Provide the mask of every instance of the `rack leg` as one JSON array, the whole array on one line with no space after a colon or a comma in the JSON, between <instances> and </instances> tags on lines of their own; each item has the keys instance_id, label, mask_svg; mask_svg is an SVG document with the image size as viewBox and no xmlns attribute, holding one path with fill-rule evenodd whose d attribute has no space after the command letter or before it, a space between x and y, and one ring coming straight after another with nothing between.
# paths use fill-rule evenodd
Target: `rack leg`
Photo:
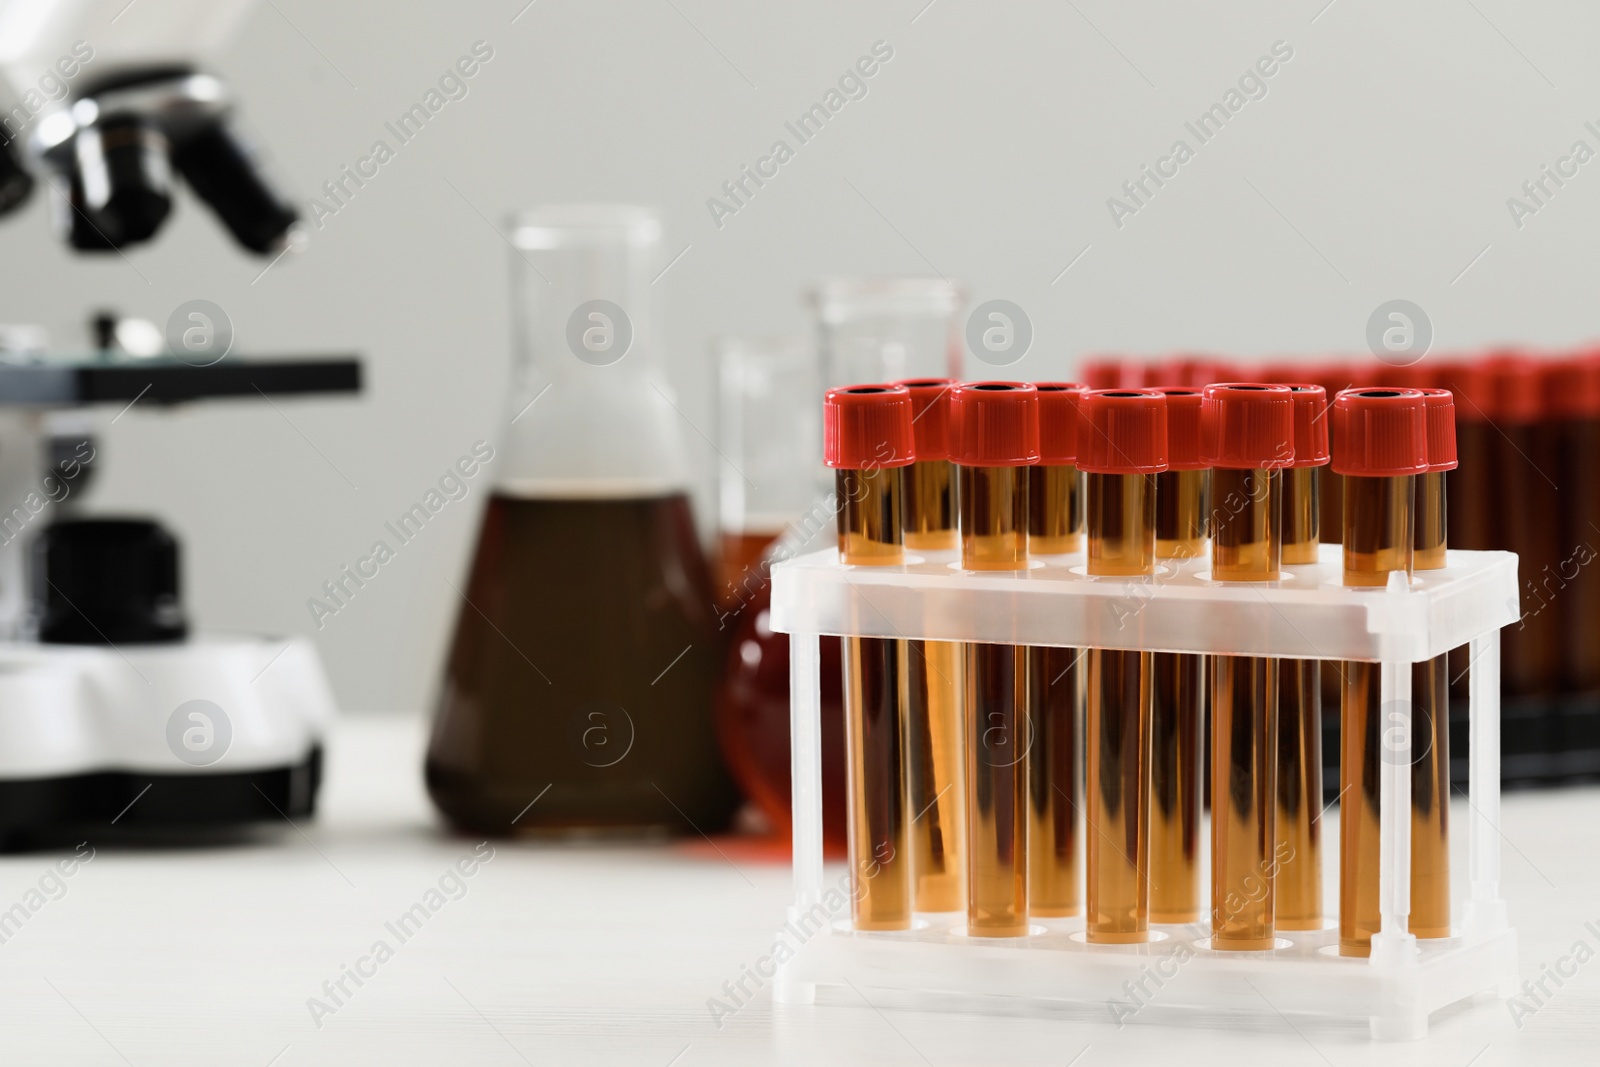
<instances>
[{"instance_id":1,"label":"rack leg","mask_svg":"<svg viewBox=\"0 0 1600 1067\"><path fill-rule=\"evenodd\" d=\"M1372 941L1371 962L1376 965L1391 965L1414 961L1417 952L1415 938L1409 933L1412 724L1411 663L1385 662L1381 665L1381 703L1380 856L1379 900L1382 928Z\"/></svg>"},{"instance_id":2,"label":"rack leg","mask_svg":"<svg viewBox=\"0 0 1600 1067\"><path fill-rule=\"evenodd\" d=\"M791 732L792 840L795 898L796 906L803 910L821 901L823 891L822 772L820 708L820 646L817 634L791 634Z\"/></svg>"},{"instance_id":3,"label":"rack leg","mask_svg":"<svg viewBox=\"0 0 1600 1067\"><path fill-rule=\"evenodd\" d=\"M1471 932L1485 933L1504 929L1508 922L1504 900L1500 899L1498 888L1500 865L1500 634L1495 632L1473 640L1470 647L1469 690L1469 798L1470 802L1469 839L1470 894L1464 913L1464 927Z\"/></svg>"},{"instance_id":4,"label":"rack leg","mask_svg":"<svg viewBox=\"0 0 1600 1067\"><path fill-rule=\"evenodd\" d=\"M1369 1032L1372 1040L1382 1042L1401 1042L1421 1040L1427 1036L1429 1019L1426 1013L1409 1012L1404 1009L1396 1009L1388 1014L1372 1017L1369 1021Z\"/></svg>"},{"instance_id":5,"label":"rack leg","mask_svg":"<svg viewBox=\"0 0 1600 1067\"><path fill-rule=\"evenodd\" d=\"M801 916L821 904L823 893L823 838L820 700L820 643L816 634L793 633L790 638L791 674L790 680L792 849L795 903L787 910L791 929ZM798 979L795 972L796 957L780 964L773 996L777 1003L813 1004L816 984Z\"/></svg>"}]
</instances>

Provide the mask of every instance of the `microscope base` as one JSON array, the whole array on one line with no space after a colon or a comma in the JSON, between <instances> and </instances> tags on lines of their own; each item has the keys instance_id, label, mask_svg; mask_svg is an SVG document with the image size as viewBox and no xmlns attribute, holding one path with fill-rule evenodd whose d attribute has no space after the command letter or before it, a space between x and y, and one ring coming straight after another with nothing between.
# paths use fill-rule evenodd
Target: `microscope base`
<instances>
[{"instance_id":1,"label":"microscope base","mask_svg":"<svg viewBox=\"0 0 1600 1067\"><path fill-rule=\"evenodd\" d=\"M87 646L0 643L0 851L56 840L69 833L91 837L141 833L200 838L227 827L296 822L312 815L321 775L322 738L335 706L312 645L304 640L260 637L201 637L174 644Z\"/></svg>"},{"instance_id":2,"label":"microscope base","mask_svg":"<svg viewBox=\"0 0 1600 1067\"><path fill-rule=\"evenodd\" d=\"M16 852L79 838L99 840L108 833L117 837L136 836L143 832L171 835L193 831L197 834L258 823L287 825L313 816L321 776L322 750L318 745L299 764L258 770L214 773L143 774L104 772L62 777L0 781L0 853Z\"/></svg>"}]
</instances>

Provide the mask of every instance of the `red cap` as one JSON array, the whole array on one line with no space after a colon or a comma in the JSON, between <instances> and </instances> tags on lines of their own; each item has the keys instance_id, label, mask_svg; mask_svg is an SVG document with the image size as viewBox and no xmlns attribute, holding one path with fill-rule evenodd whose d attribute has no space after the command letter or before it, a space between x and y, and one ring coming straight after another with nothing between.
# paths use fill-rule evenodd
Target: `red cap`
<instances>
[{"instance_id":1,"label":"red cap","mask_svg":"<svg viewBox=\"0 0 1600 1067\"><path fill-rule=\"evenodd\" d=\"M1428 469L1426 398L1418 390L1375 388L1347 389L1336 397L1333 407L1333 470L1340 475L1392 477L1425 473Z\"/></svg>"},{"instance_id":2,"label":"red cap","mask_svg":"<svg viewBox=\"0 0 1600 1067\"><path fill-rule=\"evenodd\" d=\"M951 392L950 460L969 467L1007 467L1031 465L1039 462L1040 421L1039 394L1033 385L1014 382L979 382L957 384Z\"/></svg>"},{"instance_id":3,"label":"red cap","mask_svg":"<svg viewBox=\"0 0 1600 1067\"><path fill-rule=\"evenodd\" d=\"M1420 388L1426 403L1426 415L1427 453L1430 472L1440 472L1456 468L1458 464L1455 425L1455 409L1452 392L1436 388Z\"/></svg>"},{"instance_id":4,"label":"red cap","mask_svg":"<svg viewBox=\"0 0 1600 1067\"><path fill-rule=\"evenodd\" d=\"M1237 363L1219 359L1212 359L1204 369L1209 372L1189 383L1199 387L1222 382L1238 381L1247 377Z\"/></svg>"},{"instance_id":5,"label":"red cap","mask_svg":"<svg viewBox=\"0 0 1600 1067\"><path fill-rule=\"evenodd\" d=\"M1098 358L1083 362L1080 368L1079 375L1088 389L1120 388L1124 385L1126 360L1113 358Z\"/></svg>"},{"instance_id":6,"label":"red cap","mask_svg":"<svg viewBox=\"0 0 1600 1067\"><path fill-rule=\"evenodd\" d=\"M1314 369L1308 361L1280 360L1265 363L1253 372L1253 380L1277 384L1307 381Z\"/></svg>"},{"instance_id":7,"label":"red cap","mask_svg":"<svg viewBox=\"0 0 1600 1067\"><path fill-rule=\"evenodd\" d=\"M1236 469L1272 469L1290 466L1294 457L1294 410L1293 395L1287 386L1261 383L1220 383L1207 386L1203 394L1204 450L1208 466Z\"/></svg>"},{"instance_id":8,"label":"red cap","mask_svg":"<svg viewBox=\"0 0 1600 1067\"><path fill-rule=\"evenodd\" d=\"M1156 361L1143 364L1139 369L1139 387L1144 388L1160 388L1168 386L1183 384L1172 377L1172 366L1169 362Z\"/></svg>"},{"instance_id":9,"label":"red cap","mask_svg":"<svg viewBox=\"0 0 1600 1067\"><path fill-rule=\"evenodd\" d=\"M1143 388L1159 388L1178 387L1201 388L1213 382L1237 376L1233 366L1214 357L1195 355L1186 355L1146 365L1141 378Z\"/></svg>"},{"instance_id":10,"label":"red cap","mask_svg":"<svg viewBox=\"0 0 1600 1067\"><path fill-rule=\"evenodd\" d=\"M1202 392L1200 388L1188 386L1166 386L1155 389L1166 397L1168 470L1205 470L1211 465L1203 459L1202 410Z\"/></svg>"},{"instance_id":11,"label":"red cap","mask_svg":"<svg viewBox=\"0 0 1600 1067\"><path fill-rule=\"evenodd\" d=\"M1104 474L1152 474L1167 470L1167 403L1165 395L1155 390L1109 389L1087 392L1080 399L1079 468L1089 473Z\"/></svg>"},{"instance_id":12,"label":"red cap","mask_svg":"<svg viewBox=\"0 0 1600 1067\"><path fill-rule=\"evenodd\" d=\"M1349 363L1341 361L1325 361L1303 368L1295 380L1312 382L1323 387L1326 397L1335 398L1342 391L1355 385L1353 368Z\"/></svg>"},{"instance_id":13,"label":"red cap","mask_svg":"<svg viewBox=\"0 0 1600 1067\"><path fill-rule=\"evenodd\" d=\"M1470 391L1476 383L1481 385L1473 371L1474 361L1468 359L1451 357L1442 359L1429 359L1413 366L1420 372L1405 384L1407 388L1439 388L1451 391L1457 403L1457 415L1459 419L1482 421L1488 417L1487 410L1474 402L1469 403Z\"/></svg>"},{"instance_id":14,"label":"red cap","mask_svg":"<svg viewBox=\"0 0 1600 1067\"><path fill-rule=\"evenodd\" d=\"M1542 408L1542 387L1539 363L1522 355L1506 352L1493 354L1470 366L1464 380L1451 389L1463 400L1463 408L1476 408L1479 417L1507 424L1524 424L1538 421Z\"/></svg>"},{"instance_id":15,"label":"red cap","mask_svg":"<svg viewBox=\"0 0 1600 1067\"><path fill-rule=\"evenodd\" d=\"M1557 418L1574 419L1592 419L1600 416L1600 353L1588 352L1544 365L1542 377L1544 412Z\"/></svg>"},{"instance_id":16,"label":"red cap","mask_svg":"<svg viewBox=\"0 0 1600 1067\"><path fill-rule=\"evenodd\" d=\"M1358 367L1358 375L1364 384L1390 388L1416 388L1420 384L1424 384L1429 376L1419 362L1398 366L1379 361L1366 361Z\"/></svg>"},{"instance_id":17,"label":"red cap","mask_svg":"<svg viewBox=\"0 0 1600 1067\"><path fill-rule=\"evenodd\" d=\"M1293 449L1294 457L1291 466L1299 468L1326 465L1330 459L1327 393L1322 386L1309 383L1283 382L1292 393L1294 425Z\"/></svg>"},{"instance_id":18,"label":"red cap","mask_svg":"<svg viewBox=\"0 0 1600 1067\"><path fill-rule=\"evenodd\" d=\"M912 413L915 457L919 461L948 459L949 394L956 384L953 379L932 378L905 380L895 383L906 388L911 394L913 408Z\"/></svg>"},{"instance_id":19,"label":"red cap","mask_svg":"<svg viewBox=\"0 0 1600 1067\"><path fill-rule=\"evenodd\" d=\"M1393 388L1425 389L1434 388L1454 389L1453 383L1458 381L1466 374L1469 363L1465 360L1428 358L1395 370L1392 374L1383 378L1378 384Z\"/></svg>"},{"instance_id":20,"label":"red cap","mask_svg":"<svg viewBox=\"0 0 1600 1067\"><path fill-rule=\"evenodd\" d=\"M916 458L912 420L913 404L910 392L902 386L890 384L867 384L830 389L824 397L824 448L826 466L837 469L865 469L908 466Z\"/></svg>"},{"instance_id":21,"label":"red cap","mask_svg":"<svg viewBox=\"0 0 1600 1067\"><path fill-rule=\"evenodd\" d=\"M1034 385L1038 394L1040 437L1040 463L1048 465L1064 465L1077 463L1079 400L1086 390L1083 385L1075 383L1041 382Z\"/></svg>"}]
</instances>

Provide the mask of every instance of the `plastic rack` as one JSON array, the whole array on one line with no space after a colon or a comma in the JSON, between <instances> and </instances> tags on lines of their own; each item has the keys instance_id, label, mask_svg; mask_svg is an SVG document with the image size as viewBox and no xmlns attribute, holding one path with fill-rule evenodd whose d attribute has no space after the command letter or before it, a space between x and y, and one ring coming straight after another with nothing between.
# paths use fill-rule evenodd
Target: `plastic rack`
<instances>
[{"instance_id":1,"label":"plastic rack","mask_svg":"<svg viewBox=\"0 0 1600 1067\"><path fill-rule=\"evenodd\" d=\"M896 567L844 567L832 549L781 562L772 569L771 626L791 635L794 900L785 927L796 953L781 964L774 988L779 1002L812 1002L832 986L879 992L896 1005L937 1008L955 998L998 1010L1049 1013L1071 1004L1180 1019L1192 1011L1366 1019L1376 1040L1405 1040L1425 1036L1431 1013L1484 992L1508 997L1515 987L1515 937L1499 894L1499 630L1519 618L1516 556L1511 553L1451 551L1444 569L1392 576L1388 587L1357 589L1341 584L1341 546L1325 545L1317 564L1288 568L1277 582L1240 584L1211 581L1208 560L1163 561L1155 578L1090 578L1081 555L1037 558L1026 572L961 571L954 553L923 553ZM826 635L1380 662L1384 717L1380 802L1380 926L1369 960L1340 957L1335 923L1316 931L1279 931L1276 951L1218 952L1205 947L1206 924L1152 927L1152 941L1125 947L1084 943L1082 918L1036 920L1030 937L967 938L962 914L920 914L912 931L866 933L851 929L847 891L825 882L822 829L819 638ZM1407 932L1410 864L1411 664L1471 645L1469 748L1468 894L1456 902L1452 937L1420 941ZM1338 843L1325 837L1326 862L1337 864Z\"/></svg>"}]
</instances>

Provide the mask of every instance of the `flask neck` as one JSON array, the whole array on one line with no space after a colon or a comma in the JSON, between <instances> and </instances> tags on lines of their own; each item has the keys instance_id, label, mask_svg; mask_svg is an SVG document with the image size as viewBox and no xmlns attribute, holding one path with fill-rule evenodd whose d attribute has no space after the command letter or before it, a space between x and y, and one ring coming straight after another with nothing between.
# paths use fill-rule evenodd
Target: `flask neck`
<instances>
[{"instance_id":1,"label":"flask neck","mask_svg":"<svg viewBox=\"0 0 1600 1067\"><path fill-rule=\"evenodd\" d=\"M654 496L681 490L688 482L682 428L670 388L660 376L651 301L660 230L653 216L636 208L595 207L548 209L518 218L513 228L515 382L508 417L507 456L499 477L501 491L520 496L561 497Z\"/></svg>"}]
</instances>

